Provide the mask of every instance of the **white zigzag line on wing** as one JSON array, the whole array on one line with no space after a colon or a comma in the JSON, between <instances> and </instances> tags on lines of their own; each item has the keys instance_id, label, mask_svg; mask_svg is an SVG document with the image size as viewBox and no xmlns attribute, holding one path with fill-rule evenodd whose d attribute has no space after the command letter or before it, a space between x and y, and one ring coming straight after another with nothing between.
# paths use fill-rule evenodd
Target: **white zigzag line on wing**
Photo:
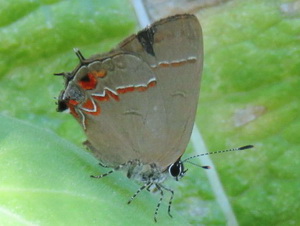
<instances>
[{"instance_id":1,"label":"white zigzag line on wing","mask_svg":"<svg viewBox=\"0 0 300 226\"><path fill-rule=\"evenodd\" d=\"M163 61L159 62L156 64L149 65L153 68L159 67L160 65L167 64L169 65L178 63L189 62L187 61L197 60L197 57L191 56L186 59L182 59L171 61Z\"/></svg>"},{"instance_id":2,"label":"white zigzag line on wing","mask_svg":"<svg viewBox=\"0 0 300 226\"><path fill-rule=\"evenodd\" d=\"M147 84L144 84L132 85L124 86L120 86L116 87L116 90L120 89L124 89L133 87L135 88L144 87L148 87L148 86L151 82L156 81L156 78L152 78L150 79L149 80ZM95 96L104 97L106 94L106 90L107 90L118 96L118 93L115 91L109 88L105 87L103 92L101 93L94 93L90 95Z\"/></svg>"},{"instance_id":3,"label":"white zigzag line on wing","mask_svg":"<svg viewBox=\"0 0 300 226\"><path fill-rule=\"evenodd\" d=\"M93 99L91 97L90 100L91 100L93 105L93 109L92 110L87 108L81 107L81 109L87 112L96 112L97 111L97 107Z\"/></svg>"},{"instance_id":4,"label":"white zigzag line on wing","mask_svg":"<svg viewBox=\"0 0 300 226\"><path fill-rule=\"evenodd\" d=\"M78 109L78 111L80 114L82 118L82 122L81 122L84 130L86 130L85 117L81 110Z\"/></svg>"}]
</instances>

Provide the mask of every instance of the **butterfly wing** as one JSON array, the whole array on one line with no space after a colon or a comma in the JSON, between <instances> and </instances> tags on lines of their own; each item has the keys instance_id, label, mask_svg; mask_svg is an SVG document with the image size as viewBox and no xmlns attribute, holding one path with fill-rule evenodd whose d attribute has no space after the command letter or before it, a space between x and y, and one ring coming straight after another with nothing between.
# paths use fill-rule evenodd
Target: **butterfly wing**
<instances>
[{"instance_id":1,"label":"butterfly wing","mask_svg":"<svg viewBox=\"0 0 300 226\"><path fill-rule=\"evenodd\" d=\"M88 139L86 143L94 153L104 164L113 167L131 160L138 159L145 164L156 163L163 169L176 161L183 153L190 138L195 116L198 99L203 57L201 26L194 15L178 15L163 19L125 40L115 49L103 57L96 56L89 60L76 71L72 83L85 90L84 95L74 107L73 113L84 127Z\"/></svg>"}]
</instances>

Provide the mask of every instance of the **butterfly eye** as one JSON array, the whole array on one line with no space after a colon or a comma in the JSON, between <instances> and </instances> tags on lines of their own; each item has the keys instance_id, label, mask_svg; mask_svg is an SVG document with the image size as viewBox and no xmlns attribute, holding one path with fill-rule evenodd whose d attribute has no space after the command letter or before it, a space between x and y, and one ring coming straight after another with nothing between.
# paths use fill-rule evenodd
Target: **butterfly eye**
<instances>
[{"instance_id":1,"label":"butterfly eye","mask_svg":"<svg viewBox=\"0 0 300 226\"><path fill-rule=\"evenodd\" d=\"M62 112L67 110L68 108L68 107L65 101L58 101L57 106L58 104L57 110L58 112Z\"/></svg>"},{"instance_id":2,"label":"butterfly eye","mask_svg":"<svg viewBox=\"0 0 300 226\"><path fill-rule=\"evenodd\" d=\"M170 175L175 178L175 179L177 182L180 178L184 176L184 175L187 170L184 170L184 168L183 163L179 160L169 166L168 170Z\"/></svg>"}]
</instances>

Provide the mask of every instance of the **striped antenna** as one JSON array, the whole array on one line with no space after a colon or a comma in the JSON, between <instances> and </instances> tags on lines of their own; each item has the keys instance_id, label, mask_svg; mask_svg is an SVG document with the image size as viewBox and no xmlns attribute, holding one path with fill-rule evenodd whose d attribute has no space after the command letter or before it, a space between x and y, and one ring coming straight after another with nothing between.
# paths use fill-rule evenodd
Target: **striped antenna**
<instances>
[{"instance_id":1,"label":"striped antenna","mask_svg":"<svg viewBox=\"0 0 300 226\"><path fill-rule=\"evenodd\" d=\"M183 164L183 162L187 162L192 163L188 161L191 159L196 158L209 155L215 154L219 154L228 152L239 151L253 148L255 146L251 145L245 145L247 146L238 147L240 148L235 148L224 150L212 152L209 152L193 156L189 157L182 161ZM205 167L200 166L203 168Z\"/></svg>"}]
</instances>

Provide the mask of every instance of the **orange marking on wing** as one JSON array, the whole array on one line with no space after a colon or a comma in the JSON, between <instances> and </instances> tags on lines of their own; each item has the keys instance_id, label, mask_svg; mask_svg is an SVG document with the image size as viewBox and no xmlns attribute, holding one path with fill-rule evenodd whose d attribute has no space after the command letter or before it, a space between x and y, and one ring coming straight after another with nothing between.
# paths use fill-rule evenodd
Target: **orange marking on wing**
<instances>
[{"instance_id":1,"label":"orange marking on wing","mask_svg":"<svg viewBox=\"0 0 300 226\"><path fill-rule=\"evenodd\" d=\"M171 65L168 63L161 63L157 66L162 67L169 67Z\"/></svg>"},{"instance_id":2,"label":"orange marking on wing","mask_svg":"<svg viewBox=\"0 0 300 226\"><path fill-rule=\"evenodd\" d=\"M120 101L120 98L118 94L124 94L130 92L137 91L142 92L147 90L148 88L153 87L157 84L157 81L150 81L147 86L136 86L138 87L130 86L122 88L117 88L116 90L117 94L116 94L111 91L107 89L105 89L105 96L96 96L95 94L91 96L96 100L101 101L107 101L111 98L110 97L117 101Z\"/></svg>"},{"instance_id":3,"label":"orange marking on wing","mask_svg":"<svg viewBox=\"0 0 300 226\"><path fill-rule=\"evenodd\" d=\"M184 61L180 62L172 62L170 65L175 67L183 65L186 63L187 63L187 61Z\"/></svg>"},{"instance_id":4,"label":"orange marking on wing","mask_svg":"<svg viewBox=\"0 0 300 226\"><path fill-rule=\"evenodd\" d=\"M96 77L102 78L106 76L107 75L107 71L103 69L99 70L101 71L92 71L91 73Z\"/></svg>"},{"instance_id":5,"label":"orange marking on wing","mask_svg":"<svg viewBox=\"0 0 300 226\"><path fill-rule=\"evenodd\" d=\"M118 95L115 94L108 90L106 90L107 94L115 100L118 101L120 100Z\"/></svg>"},{"instance_id":6,"label":"orange marking on wing","mask_svg":"<svg viewBox=\"0 0 300 226\"><path fill-rule=\"evenodd\" d=\"M70 112L74 118L79 118L79 116L74 107L74 105L68 102L67 105L70 111Z\"/></svg>"},{"instance_id":7,"label":"orange marking on wing","mask_svg":"<svg viewBox=\"0 0 300 226\"><path fill-rule=\"evenodd\" d=\"M182 61L180 62L176 62L164 63L160 63L159 66L162 67L167 67L171 66L175 67L184 65L184 64L188 62L186 61Z\"/></svg>"},{"instance_id":8,"label":"orange marking on wing","mask_svg":"<svg viewBox=\"0 0 300 226\"><path fill-rule=\"evenodd\" d=\"M151 81L148 85L148 87L153 87L158 83L155 81Z\"/></svg>"},{"instance_id":9,"label":"orange marking on wing","mask_svg":"<svg viewBox=\"0 0 300 226\"><path fill-rule=\"evenodd\" d=\"M89 73L78 82L81 87L86 90L91 90L96 88L97 84L97 80L95 76L94 77L93 73Z\"/></svg>"},{"instance_id":10,"label":"orange marking on wing","mask_svg":"<svg viewBox=\"0 0 300 226\"><path fill-rule=\"evenodd\" d=\"M171 62L161 63L158 64L159 67L170 67L168 66L176 67L181 66L187 63L195 63L196 61L196 59L188 59L184 60L176 61Z\"/></svg>"},{"instance_id":11,"label":"orange marking on wing","mask_svg":"<svg viewBox=\"0 0 300 226\"><path fill-rule=\"evenodd\" d=\"M136 87L135 89L140 92L141 92L145 91L149 88L144 86L138 86L140 87Z\"/></svg>"},{"instance_id":12,"label":"orange marking on wing","mask_svg":"<svg viewBox=\"0 0 300 226\"><path fill-rule=\"evenodd\" d=\"M88 114L94 115L98 115L102 112L101 111L100 107L97 107L95 112L85 112Z\"/></svg>"},{"instance_id":13,"label":"orange marking on wing","mask_svg":"<svg viewBox=\"0 0 300 226\"><path fill-rule=\"evenodd\" d=\"M117 89L117 91L119 94L123 94L128 92L132 92L136 89L132 86L129 87Z\"/></svg>"},{"instance_id":14,"label":"orange marking on wing","mask_svg":"<svg viewBox=\"0 0 300 226\"><path fill-rule=\"evenodd\" d=\"M90 110L94 110L94 105L91 99L88 99L82 106L82 107ZM100 107L97 106L95 102L96 111L94 112L84 111L88 114L95 115L99 115L101 111Z\"/></svg>"},{"instance_id":15,"label":"orange marking on wing","mask_svg":"<svg viewBox=\"0 0 300 226\"><path fill-rule=\"evenodd\" d=\"M90 110L93 110L94 108L93 102L89 99L81 106L83 107Z\"/></svg>"},{"instance_id":16,"label":"orange marking on wing","mask_svg":"<svg viewBox=\"0 0 300 226\"><path fill-rule=\"evenodd\" d=\"M109 97L106 93L105 96L93 96L93 98L99 101L108 101L109 99Z\"/></svg>"},{"instance_id":17,"label":"orange marking on wing","mask_svg":"<svg viewBox=\"0 0 300 226\"><path fill-rule=\"evenodd\" d=\"M74 106L78 105L80 103L78 101L70 99L67 104L68 106L68 104Z\"/></svg>"},{"instance_id":18,"label":"orange marking on wing","mask_svg":"<svg viewBox=\"0 0 300 226\"><path fill-rule=\"evenodd\" d=\"M135 87L135 91L136 90L140 92L146 91L148 88L153 87L157 84L157 81L152 81L150 82L149 82L147 86L141 86Z\"/></svg>"}]
</instances>

